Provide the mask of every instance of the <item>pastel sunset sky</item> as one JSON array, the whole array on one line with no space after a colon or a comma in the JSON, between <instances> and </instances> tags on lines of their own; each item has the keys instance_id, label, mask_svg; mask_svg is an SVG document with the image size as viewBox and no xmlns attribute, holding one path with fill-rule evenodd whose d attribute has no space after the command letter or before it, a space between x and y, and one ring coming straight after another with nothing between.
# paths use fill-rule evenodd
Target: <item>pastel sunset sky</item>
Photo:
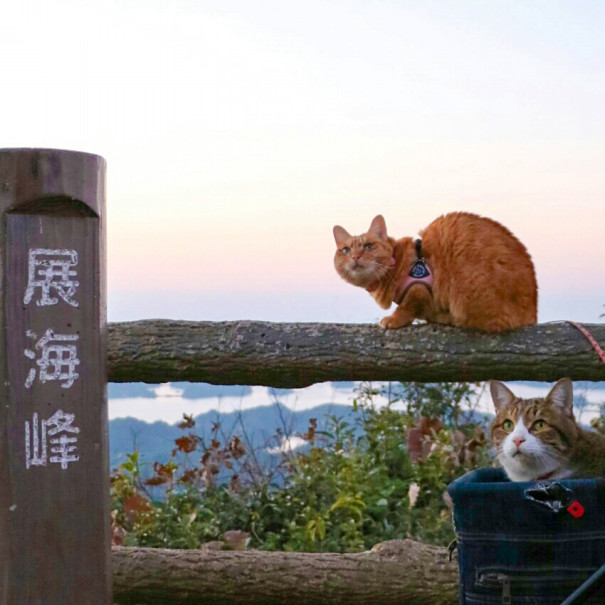
<instances>
[{"instance_id":1,"label":"pastel sunset sky","mask_svg":"<svg viewBox=\"0 0 605 605\"><path fill-rule=\"evenodd\" d=\"M540 289L540 321L567 319L596 323L605 306L605 3L585 0L488 1L440 0L114 0L23 0L3 9L0 67L3 94L0 103L1 147L47 147L82 150L103 155L108 163L109 319L115 321L154 317L206 320L238 320L374 322L383 314L368 295L342 282L332 267L334 223L354 233L365 231L374 215L383 213L392 236L414 235L439 214L456 210L473 211L504 223L525 243L535 261Z\"/></svg>"}]
</instances>

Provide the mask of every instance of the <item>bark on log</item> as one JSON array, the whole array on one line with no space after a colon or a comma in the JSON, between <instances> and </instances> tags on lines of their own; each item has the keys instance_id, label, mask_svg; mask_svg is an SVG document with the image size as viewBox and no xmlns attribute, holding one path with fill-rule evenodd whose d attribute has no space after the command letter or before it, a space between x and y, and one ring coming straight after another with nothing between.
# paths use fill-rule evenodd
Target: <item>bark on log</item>
<instances>
[{"instance_id":1,"label":"bark on log","mask_svg":"<svg viewBox=\"0 0 605 605\"><path fill-rule=\"evenodd\" d=\"M574 380L605 380L605 366L586 338L573 326L565 322L541 324L500 334L491 334L439 325L421 325L387 332L375 324L291 324L247 321L227 322L193 322L160 320L109 324L109 380L115 382L150 382L187 381L220 384L261 385L288 388L302 387L325 381L373 380L429 381L479 381L488 379L553 381L567 375ZM605 324L586 324L587 328L605 349Z\"/></svg>"},{"instance_id":2,"label":"bark on log","mask_svg":"<svg viewBox=\"0 0 605 605\"><path fill-rule=\"evenodd\" d=\"M450 605L456 602L458 587L458 569L456 561L450 562L445 548L422 544L411 540L395 540L376 545L370 552L351 554L197 550L193 551L141 548L113 548L114 602L119 605L274 605L288 603L299 605L345 604L350 605L384 605L410 603L417 605Z\"/></svg>"}]
</instances>

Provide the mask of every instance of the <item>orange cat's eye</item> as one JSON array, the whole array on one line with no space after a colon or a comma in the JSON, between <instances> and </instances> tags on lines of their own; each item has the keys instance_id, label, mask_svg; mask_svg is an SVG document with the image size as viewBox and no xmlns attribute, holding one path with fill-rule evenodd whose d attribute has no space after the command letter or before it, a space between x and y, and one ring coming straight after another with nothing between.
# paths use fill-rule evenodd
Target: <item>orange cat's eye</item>
<instances>
[{"instance_id":1,"label":"orange cat's eye","mask_svg":"<svg viewBox=\"0 0 605 605\"><path fill-rule=\"evenodd\" d=\"M512 420L508 419L502 423L502 428L507 432L511 432L514 428L514 424Z\"/></svg>"},{"instance_id":2,"label":"orange cat's eye","mask_svg":"<svg viewBox=\"0 0 605 605\"><path fill-rule=\"evenodd\" d=\"M364 250L368 251L373 249L374 245L371 243L365 243L364 246Z\"/></svg>"},{"instance_id":3,"label":"orange cat's eye","mask_svg":"<svg viewBox=\"0 0 605 605\"><path fill-rule=\"evenodd\" d=\"M349 247L343 247L341 251L342 253L346 255L350 253L350 251L351 251Z\"/></svg>"},{"instance_id":4,"label":"orange cat's eye","mask_svg":"<svg viewBox=\"0 0 605 605\"><path fill-rule=\"evenodd\" d=\"M543 420L539 419L541 420L536 420L532 425L531 430L535 431L539 431L543 429L547 426L547 423Z\"/></svg>"}]
</instances>

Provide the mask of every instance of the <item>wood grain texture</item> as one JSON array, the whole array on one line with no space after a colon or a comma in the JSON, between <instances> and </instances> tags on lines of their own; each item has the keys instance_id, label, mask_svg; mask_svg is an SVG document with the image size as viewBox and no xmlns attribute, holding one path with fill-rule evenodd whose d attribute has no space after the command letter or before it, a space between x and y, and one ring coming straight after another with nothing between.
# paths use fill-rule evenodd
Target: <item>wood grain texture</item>
<instances>
[{"instance_id":1,"label":"wood grain texture","mask_svg":"<svg viewBox=\"0 0 605 605\"><path fill-rule=\"evenodd\" d=\"M110 381L158 383L172 381L188 381L218 384L261 385L286 388L302 387L325 381L372 380L435 381L528 380L553 381L565 376L578 380L605 380L605 367L590 344L576 328L565 322L542 324L501 334L490 334L445 326L425 325L387 331L375 325L362 324L280 323L244 321L226 322L201 322L162 320L141 321L109 324L108 364ZM605 324L585 324L593 336L605 347Z\"/></svg>"},{"instance_id":2,"label":"wood grain texture","mask_svg":"<svg viewBox=\"0 0 605 605\"><path fill-rule=\"evenodd\" d=\"M450 605L456 602L458 587L457 561L450 562L445 548L422 544L411 540L394 540L376 545L371 551L351 554L247 551L179 550L140 548L113 548L114 602L119 605L238 605L258 603L269 605L292 603L299 605L324 605L333 604L364 605L413 603L417 605Z\"/></svg>"}]
</instances>

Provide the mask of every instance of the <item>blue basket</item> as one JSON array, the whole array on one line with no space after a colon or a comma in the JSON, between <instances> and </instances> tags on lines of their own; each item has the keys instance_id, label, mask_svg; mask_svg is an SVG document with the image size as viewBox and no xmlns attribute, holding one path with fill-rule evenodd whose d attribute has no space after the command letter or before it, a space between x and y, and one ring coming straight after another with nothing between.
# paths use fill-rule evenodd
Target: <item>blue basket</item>
<instances>
[{"instance_id":1,"label":"blue basket","mask_svg":"<svg viewBox=\"0 0 605 605\"><path fill-rule=\"evenodd\" d=\"M592 603L605 604L605 548L605 479L589 479L520 483L509 482L502 469L482 469L468 473L454 482L447 489L453 501L460 573L460 605L512 604L559 605L566 599L566 603ZM570 597L580 587L577 596Z\"/></svg>"}]
</instances>

